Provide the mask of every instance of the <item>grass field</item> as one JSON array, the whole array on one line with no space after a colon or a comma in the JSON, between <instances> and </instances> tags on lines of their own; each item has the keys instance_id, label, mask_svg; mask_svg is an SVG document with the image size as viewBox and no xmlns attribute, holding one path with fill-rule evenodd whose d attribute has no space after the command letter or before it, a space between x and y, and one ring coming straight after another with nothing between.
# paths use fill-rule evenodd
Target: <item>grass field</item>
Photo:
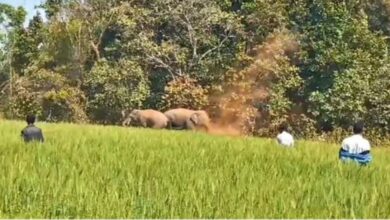
<instances>
[{"instance_id":1,"label":"grass field","mask_svg":"<svg viewBox=\"0 0 390 220\"><path fill-rule=\"evenodd\" d=\"M306 142L298 142L296 149L283 149L266 139L217 137L187 132L157 131L138 129L61 124L38 124L44 131L47 142L42 145L25 145L19 138L20 130L25 126L22 122L0 121L0 218L57 218L198 218L379 218L390 218L390 151L386 149L373 149L374 163L368 167L360 167L353 165L342 165L337 161L338 146Z\"/></svg>"}]
</instances>

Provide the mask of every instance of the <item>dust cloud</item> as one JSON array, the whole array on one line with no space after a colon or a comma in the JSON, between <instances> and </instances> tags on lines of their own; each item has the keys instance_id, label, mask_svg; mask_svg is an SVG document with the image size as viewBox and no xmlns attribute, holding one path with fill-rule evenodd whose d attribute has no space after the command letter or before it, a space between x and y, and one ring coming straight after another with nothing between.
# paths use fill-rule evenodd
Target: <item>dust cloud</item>
<instances>
[{"instance_id":1,"label":"dust cloud","mask_svg":"<svg viewBox=\"0 0 390 220\"><path fill-rule=\"evenodd\" d=\"M217 106L219 114L213 121L209 129L209 134L236 136L241 136L251 132L255 124L255 118L262 116L253 104L255 102L266 102L269 98L269 90L273 79L279 68L278 58L282 56L288 56L296 52L299 47L298 43L293 35L286 31L281 31L275 33L268 37L264 43L254 49L255 55L251 64L243 70L234 71L226 74L232 76L230 80L225 81L223 88L224 94L220 95L211 96L210 100Z\"/></svg>"}]
</instances>

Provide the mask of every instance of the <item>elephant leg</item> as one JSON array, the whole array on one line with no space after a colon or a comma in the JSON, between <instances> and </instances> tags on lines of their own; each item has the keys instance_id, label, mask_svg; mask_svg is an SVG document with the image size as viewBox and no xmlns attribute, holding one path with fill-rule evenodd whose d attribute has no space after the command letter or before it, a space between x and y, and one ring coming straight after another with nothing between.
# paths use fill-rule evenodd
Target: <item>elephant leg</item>
<instances>
[{"instance_id":1,"label":"elephant leg","mask_svg":"<svg viewBox=\"0 0 390 220\"><path fill-rule=\"evenodd\" d=\"M156 129L161 129L166 127L167 126L166 123L156 122L155 122L151 124L151 128Z\"/></svg>"},{"instance_id":2,"label":"elephant leg","mask_svg":"<svg viewBox=\"0 0 390 220\"><path fill-rule=\"evenodd\" d=\"M172 124L170 120L169 121L168 119L166 128L168 129L172 129Z\"/></svg>"},{"instance_id":3,"label":"elephant leg","mask_svg":"<svg viewBox=\"0 0 390 220\"><path fill-rule=\"evenodd\" d=\"M177 123L171 122L170 123L170 129L175 130L181 130L185 129L186 125L182 126L178 125Z\"/></svg>"},{"instance_id":4,"label":"elephant leg","mask_svg":"<svg viewBox=\"0 0 390 220\"><path fill-rule=\"evenodd\" d=\"M192 130L196 130L196 127L194 123L190 120L188 120L185 125L185 128L183 129Z\"/></svg>"},{"instance_id":5,"label":"elephant leg","mask_svg":"<svg viewBox=\"0 0 390 220\"><path fill-rule=\"evenodd\" d=\"M205 132L209 132L209 126L205 125L203 125L202 128Z\"/></svg>"},{"instance_id":6,"label":"elephant leg","mask_svg":"<svg viewBox=\"0 0 390 220\"><path fill-rule=\"evenodd\" d=\"M140 125L145 128L148 127L148 120L145 118L144 117L140 117L139 122L140 120Z\"/></svg>"}]
</instances>

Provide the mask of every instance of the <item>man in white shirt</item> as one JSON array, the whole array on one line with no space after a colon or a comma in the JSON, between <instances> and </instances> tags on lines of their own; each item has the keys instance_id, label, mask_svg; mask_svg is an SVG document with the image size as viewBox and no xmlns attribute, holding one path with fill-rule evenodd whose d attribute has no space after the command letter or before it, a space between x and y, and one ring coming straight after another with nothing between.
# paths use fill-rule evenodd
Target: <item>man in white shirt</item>
<instances>
[{"instance_id":1,"label":"man in white shirt","mask_svg":"<svg viewBox=\"0 0 390 220\"><path fill-rule=\"evenodd\" d=\"M287 132L287 125L283 124L280 128L280 132L277 136L277 140L279 144L288 147L293 147L294 143L294 139L292 135L291 134Z\"/></svg>"},{"instance_id":2,"label":"man in white shirt","mask_svg":"<svg viewBox=\"0 0 390 220\"><path fill-rule=\"evenodd\" d=\"M371 153L370 154L371 147L369 141L363 137L364 126L362 122L359 122L354 125L353 130L353 135L343 140L341 148L339 154L340 160L344 162L351 161L355 161L362 165L366 165L371 162L372 158Z\"/></svg>"}]
</instances>

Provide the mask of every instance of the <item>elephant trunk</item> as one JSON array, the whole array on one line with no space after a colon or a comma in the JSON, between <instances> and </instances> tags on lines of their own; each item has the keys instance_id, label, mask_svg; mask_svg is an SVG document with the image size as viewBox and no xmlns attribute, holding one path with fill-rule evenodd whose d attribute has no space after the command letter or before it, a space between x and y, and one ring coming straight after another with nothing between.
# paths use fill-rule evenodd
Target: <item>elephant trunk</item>
<instances>
[{"instance_id":1,"label":"elephant trunk","mask_svg":"<svg viewBox=\"0 0 390 220\"><path fill-rule=\"evenodd\" d=\"M122 126L129 126L130 125L132 120L131 119L129 116L128 118L127 118L122 122Z\"/></svg>"}]
</instances>

